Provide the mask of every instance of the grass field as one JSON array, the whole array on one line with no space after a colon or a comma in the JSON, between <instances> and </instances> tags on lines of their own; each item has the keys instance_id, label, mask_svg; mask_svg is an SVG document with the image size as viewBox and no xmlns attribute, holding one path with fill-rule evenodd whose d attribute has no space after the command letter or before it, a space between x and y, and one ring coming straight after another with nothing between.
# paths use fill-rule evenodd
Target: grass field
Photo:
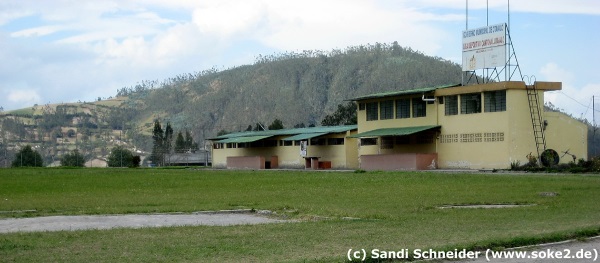
<instances>
[{"instance_id":1,"label":"grass field","mask_svg":"<svg viewBox=\"0 0 600 263\"><path fill-rule=\"evenodd\" d=\"M499 247L519 245L600 234L600 175L534 175L427 173L415 172L373 172L231 171L154 169L0 169L0 217L15 217L57 215L177 212L247 208L272 210L286 217L303 220L297 223L222 227L210 226L30 233L0 234L0 261L35 262L41 261L146 262L150 261L205 262L344 262L349 248L398 250L402 249L427 248L441 249ZM439 206L451 204L533 204L525 207L495 209L438 209ZM557 196L540 195L546 192L557 192ZM359 218L350 221L344 217Z\"/></svg>"}]
</instances>

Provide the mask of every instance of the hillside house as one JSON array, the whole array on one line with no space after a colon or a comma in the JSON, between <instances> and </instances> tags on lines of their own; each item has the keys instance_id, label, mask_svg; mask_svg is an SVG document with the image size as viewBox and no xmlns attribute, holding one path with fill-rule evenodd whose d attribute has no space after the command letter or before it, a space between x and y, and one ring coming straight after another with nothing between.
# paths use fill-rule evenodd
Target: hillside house
<instances>
[{"instance_id":1,"label":"hillside house","mask_svg":"<svg viewBox=\"0 0 600 263\"><path fill-rule=\"evenodd\" d=\"M481 169L508 169L513 162L527 163L527 155L538 156L538 147L541 153L544 149L542 144L544 140L547 149L553 149L560 155L570 154L582 158L587 157L587 125L561 113L543 111L544 91L561 90L562 84L558 82L538 82L530 86L520 81L507 81L467 86L453 85L374 94L351 99L358 104L358 133L349 137L359 139L358 153L360 169L371 170L416 170L442 168ZM571 156L559 159L562 163L572 161ZM541 121L535 122L531 115L537 116L538 112L540 116Z\"/></svg>"}]
</instances>

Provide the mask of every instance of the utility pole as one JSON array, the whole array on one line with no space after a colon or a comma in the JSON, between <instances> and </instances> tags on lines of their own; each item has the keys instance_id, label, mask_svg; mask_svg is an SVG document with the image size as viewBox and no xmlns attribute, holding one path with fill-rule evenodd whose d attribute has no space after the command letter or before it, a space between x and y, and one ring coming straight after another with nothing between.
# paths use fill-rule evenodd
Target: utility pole
<instances>
[{"instance_id":1,"label":"utility pole","mask_svg":"<svg viewBox=\"0 0 600 263\"><path fill-rule=\"evenodd\" d=\"M593 132L592 143L596 144L596 140L595 138L597 127L596 128L595 117L595 96L592 96L592 106L593 112L592 110L593 116L592 124L593 126ZM593 157L596 157L597 155L597 146L595 145L593 145Z\"/></svg>"}]
</instances>

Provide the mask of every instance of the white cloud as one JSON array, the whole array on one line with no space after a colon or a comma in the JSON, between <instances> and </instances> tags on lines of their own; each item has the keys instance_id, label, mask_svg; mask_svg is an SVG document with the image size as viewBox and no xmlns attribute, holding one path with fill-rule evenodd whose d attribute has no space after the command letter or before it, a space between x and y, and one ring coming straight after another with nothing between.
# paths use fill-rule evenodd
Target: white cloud
<instances>
[{"instance_id":1,"label":"white cloud","mask_svg":"<svg viewBox=\"0 0 600 263\"><path fill-rule=\"evenodd\" d=\"M211 4L194 10L193 15L193 21L198 27L201 32L210 33L215 35L219 35L223 37L230 37L234 35L250 31L254 31L254 27L261 22L262 18L268 16L265 4L260 1L225 1L211 2Z\"/></svg>"},{"instance_id":2,"label":"white cloud","mask_svg":"<svg viewBox=\"0 0 600 263\"><path fill-rule=\"evenodd\" d=\"M562 91L546 92L545 97L545 101L551 103L577 118L586 118L591 121L592 119L592 107L591 102L592 96L598 95L600 88L600 83L589 83L582 85L576 84L576 79L573 73L561 67L557 63L551 62L544 65L540 70L541 75L543 80L556 81L562 82Z\"/></svg>"},{"instance_id":3,"label":"white cloud","mask_svg":"<svg viewBox=\"0 0 600 263\"><path fill-rule=\"evenodd\" d=\"M58 26L40 26L42 27L38 27L30 28L14 32L9 35L12 37L26 37L39 36L43 36L55 33L64 29L64 27Z\"/></svg>"},{"instance_id":4,"label":"white cloud","mask_svg":"<svg viewBox=\"0 0 600 263\"><path fill-rule=\"evenodd\" d=\"M567 70L560 67L554 62L550 62L546 64L540 69L540 72L543 80L559 80L563 82L569 82L573 81L574 77L573 73L572 73Z\"/></svg>"},{"instance_id":5,"label":"white cloud","mask_svg":"<svg viewBox=\"0 0 600 263\"><path fill-rule=\"evenodd\" d=\"M330 49L376 42L388 42L396 41L405 46L419 46L419 50L429 53L433 53L440 48L440 44L446 33L427 23L434 21L456 21L464 18L454 14L440 15L417 10L396 4L391 5L389 10L370 1L334 0L325 1L307 0L301 3L286 1L255 0L251 1L219 1L194 9L193 20L201 31L215 36L225 42L241 38L256 40L268 46L282 50Z\"/></svg>"},{"instance_id":6,"label":"white cloud","mask_svg":"<svg viewBox=\"0 0 600 263\"><path fill-rule=\"evenodd\" d=\"M409 3L415 6L427 8L446 8L453 9L466 10L467 2L469 10L485 9L488 6L490 9L503 11L508 9L510 5L510 12L546 13L547 14L587 14L596 15L600 14L600 1L594 0L554 0L550 1L546 0L519 0L515 1L505 0L472 1L464 0L424 0L416 1L404 0L401 2Z\"/></svg>"},{"instance_id":7,"label":"white cloud","mask_svg":"<svg viewBox=\"0 0 600 263\"><path fill-rule=\"evenodd\" d=\"M37 103L41 103L41 97L36 90L26 89L17 89L15 90L9 90L7 95L6 96L8 100L11 104L14 104L19 105L23 107L32 106Z\"/></svg>"}]
</instances>

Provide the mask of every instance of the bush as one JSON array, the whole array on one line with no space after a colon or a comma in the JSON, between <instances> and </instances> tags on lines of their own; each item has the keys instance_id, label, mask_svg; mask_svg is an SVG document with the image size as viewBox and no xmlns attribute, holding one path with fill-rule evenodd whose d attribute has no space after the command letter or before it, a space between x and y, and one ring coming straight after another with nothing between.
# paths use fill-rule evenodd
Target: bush
<instances>
[{"instance_id":1,"label":"bush","mask_svg":"<svg viewBox=\"0 0 600 263\"><path fill-rule=\"evenodd\" d=\"M515 161L511 162L510 167L511 170L516 171L539 172L558 173L568 172L573 173L579 173L600 172L600 157L595 157L589 160L580 159L576 161L578 162L571 161L567 164L561 164L551 165L544 167L538 166L537 157L536 159L532 154L527 155L528 163L523 165L520 164L520 161Z\"/></svg>"},{"instance_id":2,"label":"bush","mask_svg":"<svg viewBox=\"0 0 600 263\"><path fill-rule=\"evenodd\" d=\"M516 160L517 161L512 161L510 165L510 170L519 170L521 167L520 161Z\"/></svg>"},{"instance_id":3,"label":"bush","mask_svg":"<svg viewBox=\"0 0 600 263\"><path fill-rule=\"evenodd\" d=\"M528 163L524 166L529 167L537 167L538 165L537 163L538 161L536 156L532 155L532 153L530 153L526 156L528 160Z\"/></svg>"},{"instance_id":4,"label":"bush","mask_svg":"<svg viewBox=\"0 0 600 263\"><path fill-rule=\"evenodd\" d=\"M134 168L138 168L140 165L141 161L141 157L139 156L133 156L132 161L132 166L130 167Z\"/></svg>"},{"instance_id":5,"label":"bush","mask_svg":"<svg viewBox=\"0 0 600 263\"><path fill-rule=\"evenodd\" d=\"M12 167L43 167L43 159L41 155L36 151L35 152L29 144L22 149L15 155L15 158L12 163Z\"/></svg>"},{"instance_id":6,"label":"bush","mask_svg":"<svg viewBox=\"0 0 600 263\"><path fill-rule=\"evenodd\" d=\"M133 167L133 156L132 152L127 149L121 146L115 146L117 147L113 147L107 161L108 166L111 167ZM138 165L139 167L139 162Z\"/></svg>"},{"instance_id":7,"label":"bush","mask_svg":"<svg viewBox=\"0 0 600 263\"><path fill-rule=\"evenodd\" d=\"M600 172L600 156L596 156L598 157L595 157L590 160L591 162L591 166L590 168L592 172Z\"/></svg>"},{"instance_id":8,"label":"bush","mask_svg":"<svg viewBox=\"0 0 600 263\"><path fill-rule=\"evenodd\" d=\"M71 153L65 154L61 159L61 166L74 167L84 167L86 161L84 156L77 151L79 150L75 150Z\"/></svg>"}]
</instances>

